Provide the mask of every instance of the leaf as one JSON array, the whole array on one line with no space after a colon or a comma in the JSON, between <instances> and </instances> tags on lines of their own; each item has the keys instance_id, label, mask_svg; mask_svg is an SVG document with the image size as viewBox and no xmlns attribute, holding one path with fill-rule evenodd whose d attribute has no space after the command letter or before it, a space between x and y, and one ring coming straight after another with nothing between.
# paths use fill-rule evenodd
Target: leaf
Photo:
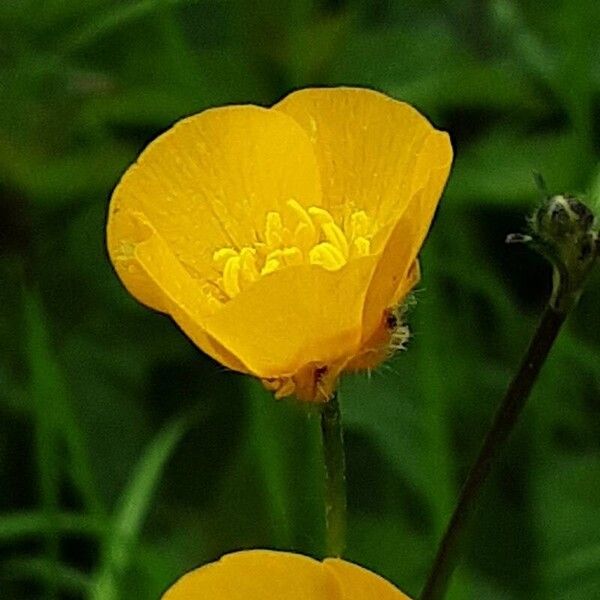
<instances>
[{"instance_id":1,"label":"leaf","mask_svg":"<svg viewBox=\"0 0 600 600\"><path fill-rule=\"evenodd\" d=\"M156 12L173 6L191 4L200 0L138 0L131 2L121 3L104 10L101 14L96 14L86 23L63 39L59 44L60 53L67 54L81 50L91 45L101 38L109 34L118 28Z\"/></svg>"},{"instance_id":2,"label":"leaf","mask_svg":"<svg viewBox=\"0 0 600 600\"><path fill-rule=\"evenodd\" d=\"M73 483L77 486L88 509L94 513L101 513L103 509L95 485L87 453L85 439L71 406L61 368L53 356L46 324L46 319L40 299L34 292L25 291L26 348L30 374L30 392L37 424L38 436L37 448L43 501L49 511L57 510L60 477L57 453L59 443L63 442L67 448L69 456L68 466Z\"/></svg>"},{"instance_id":3,"label":"leaf","mask_svg":"<svg viewBox=\"0 0 600 600\"><path fill-rule=\"evenodd\" d=\"M129 483L122 495L114 515L112 527L104 542L100 561L94 580L93 590L91 596L92 600L109 600L119 597L119 580L130 563L153 497L168 459L189 427L189 419L178 418L166 426L154 439L146 449L130 479Z\"/></svg>"},{"instance_id":4,"label":"leaf","mask_svg":"<svg viewBox=\"0 0 600 600\"><path fill-rule=\"evenodd\" d=\"M84 514L70 513L57 513L50 516L42 512L20 512L18 513L7 513L0 515L0 543L10 543L17 542L23 539L41 537L54 534L97 537L101 537L108 527L108 523L96 517Z\"/></svg>"},{"instance_id":5,"label":"leaf","mask_svg":"<svg viewBox=\"0 0 600 600\"><path fill-rule=\"evenodd\" d=\"M90 584L89 578L79 571L62 563L41 558L34 557L13 558L4 562L0 570L0 577L6 580L12 580L39 581L52 586L67 593L82 596L88 591Z\"/></svg>"}]
</instances>

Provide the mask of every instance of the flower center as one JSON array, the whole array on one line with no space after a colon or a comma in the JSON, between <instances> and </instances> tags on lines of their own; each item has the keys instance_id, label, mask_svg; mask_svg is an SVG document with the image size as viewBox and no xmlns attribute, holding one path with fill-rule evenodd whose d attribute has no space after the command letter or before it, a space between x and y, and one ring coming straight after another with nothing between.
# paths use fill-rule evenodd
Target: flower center
<instances>
[{"instance_id":1,"label":"flower center","mask_svg":"<svg viewBox=\"0 0 600 600\"><path fill-rule=\"evenodd\" d=\"M217 250L213 256L214 264L219 274L210 295L221 302L225 302L234 297L244 289L263 276L289 266L305 264L317 265L329 271L335 271L341 268L352 258L369 255L371 248L371 241L374 232L373 221L363 210L350 212L339 225L327 210L314 206L307 209L292 198L286 204L285 215L278 212L267 212L264 231L256 234L254 243L240 248L224 247Z\"/></svg>"}]
</instances>

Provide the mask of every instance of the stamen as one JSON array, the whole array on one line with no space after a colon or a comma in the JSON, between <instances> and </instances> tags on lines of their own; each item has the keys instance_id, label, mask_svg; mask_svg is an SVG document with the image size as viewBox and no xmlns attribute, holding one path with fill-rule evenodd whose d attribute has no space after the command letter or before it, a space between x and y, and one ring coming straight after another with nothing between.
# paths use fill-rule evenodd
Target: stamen
<instances>
[{"instance_id":1,"label":"stamen","mask_svg":"<svg viewBox=\"0 0 600 600\"><path fill-rule=\"evenodd\" d=\"M286 378L281 380L281 384L275 392L275 397L278 399L287 397L294 393L296 386L292 378Z\"/></svg>"},{"instance_id":2,"label":"stamen","mask_svg":"<svg viewBox=\"0 0 600 600\"><path fill-rule=\"evenodd\" d=\"M306 252L318 242L318 238L316 229L312 223L310 227L305 223L301 221L297 226L294 232L294 236L296 241L296 244Z\"/></svg>"},{"instance_id":3,"label":"stamen","mask_svg":"<svg viewBox=\"0 0 600 600\"><path fill-rule=\"evenodd\" d=\"M254 236L249 244L238 250L228 246L219 249L212 254L215 267L223 276L215 280L207 280L206 293L219 305L234 297L261 277L283 268L306 264L317 265L329 271L340 270L350 259L370 255L373 232L372 221L365 211L347 212L341 223L337 224L330 212L320 207L303 207L295 198L286 202L285 221L279 212L271 211L266 214L264 236Z\"/></svg>"},{"instance_id":4,"label":"stamen","mask_svg":"<svg viewBox=\"0 0 600 600\"><path fill-rule=\"evenodd\" d=\"M304 207L294 199L291 199L286 203L293 217L299 221L294 230L293 235L296 245L306 252L318 242L318 232L313 221Z\"/></svg>"},{"instance_id":5,"label":"stamen","mask_svg":"<svg viewBox=\"0 0 600 600\"><path fill-rule=\"evenodd\" d=\"M292 211L294 215L300 223L303 223L309 227L314 233L315 229L313 222L305 208L297 201L294 199L290 199L287 203L287 205Z\"/></svg>"},{"instance_id":6,"label":"stamen","mask_svg":"<svg viewBox=\"0 0 600 600\"><path fill-rule=\"evenodd\" d=\"M233 256L228 259L223 270L223 288L226 294L231 298L237 295L240 291L239 278L241 266L239 256Z\"/></svg>"},{"instance_id":7,"label":"stamen","mask_svg":"<svg viewBox=\"0 0 600 600\"><path fill-rule=\"evenodd\" d=\"M229 247L224 247L214 252L213 256L213 260L216 264L219 270L223 270L228 259L237 256L238 254L236 251Z\"/></svg>"},{"instance_id":8,"label":"stamen","mask_svg":"<svg viewBox=\"0 0 600 600\"><path fill-rule=\"evenodd\" d=\"M268 259L265 263L263 267L260 272L261 276L263 276L273 272L279 269L281 265L279 259Z\"/></svg>"},{"instance_id":9,"label":"stamen","mask_svg":"<svg viewBox=\"0 0 600 600\"><path fill-rule=\"evenodd\" d=\"M278 212L268 212L266 218L265 241L270 248L275 248L281 245L283 240L283 226L281 216Z\"/></svg>"},{"instance_id":10,"label":"stamen","mask_svg":"<svg viewBox=\"0 0 600 600\"><path fill-rule=\"evenodd\" d=\"M261 275L265 275L272 272L277 270L281 267L282 257L282 250L278 249L269 253L266 258L265 263L261 271Z\"/></svg>"},{"instance_id":11,"label":"stamen","mask_svg":"<svg viewBox=\"0 0 600 600\"><path fill-rule=\"evenodd\" d=\"M327 223L322 223L321 228L328 242L340 250L345 259L347 258L349 249L346 237L340 227L332 222Z\"/></svg>"},{"instance_id":12,"label":"stamen","mask_svg":"<svg viewBox=\"0 0 600 600\"><path fill-rule=\"evenodd\" d=\"M256 252L253 248L245 247L240 252L240 276L243 282L250 283L256 281L261 276L256 265Z\"/></svg>"},{"instance_id":13,"label":"stamen","mask_svg":"<svg viewBox=\"0 0 600 600\"><path fill-rule=\"evenodd\" d=\"M346 263L346 259L340 250L335 246L328 242L322 242L311 249L309 256L309 263L321 266L327 270L334 271L340 269Z\"/></svg>"},{"instance_id":14,"label":"stamen","mask_svg":"<svg viewBox=\"0 0 600 600\"><path fill-rule=\"evenodd\" d=\"M371 221L365 212L361 210L353 213L350 218L350 228L349 237L353 240L359 237L366 237L369 233Z\"/></svg>"},{"instance_id":15,"label":"stamen","mask_svg":"<svg viewBox=\"0 0 600 600\"><path fill-rule=\"evenodd\" d=\"M326 210L319 207L309 207L308 212L319 225L326 223L334 223L333 218L331 214Z\"/></svg>"},{"instance_id":16,"label":"stamen","mask_svg":"<svg viewBox=\"0 0 600 600\"><path fill-rule=\"evenodd\" d=\"M225 295L222 289L215 282L209 281L205 281L201 288L203 294L206 298L210 306L213 310L217 310L221 308L228 298Z\"/></svg>"},{"instance_id":17,"label":"stamen","mask_svg":"<svg viewBox=\"0 0 600 600\"><path fill-rule=\"evenodd\" d=\"M370 241L366 238L361 236L354 239L352 243L352 249L351 256L354 257L367 256L370 252Z\"/></svg>"},{"instance_id":18,"label":"stamen","mask_svg":"<svg viewBox=\"0 0 600 600\"><path fill-rule=\"evenodd\" d=\"M296 386L293 379L290 377L282 377L284 378L263 379L262 381L264 386L269 390L273 391L277 399L291 395L295 390Z\"/></svg>"}]
</instances>

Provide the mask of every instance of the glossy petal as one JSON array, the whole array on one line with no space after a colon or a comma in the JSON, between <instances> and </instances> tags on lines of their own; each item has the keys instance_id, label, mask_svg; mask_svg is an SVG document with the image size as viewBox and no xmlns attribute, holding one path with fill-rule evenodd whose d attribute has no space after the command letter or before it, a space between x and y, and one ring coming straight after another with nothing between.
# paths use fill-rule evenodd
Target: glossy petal
<instances>
[{"instance_id":1,"label":"glossy petal","mask_svg":"<svg viewBox=\"0 0 600 600\"><path fill-rule=\"evenodd\" d=\"M244 372L248 371L241 361L212 338L201 325L201 317L209 314L213 311L207 303L198 283L177 260L169 247L142 215L131 214L131 218L136 220L138 231L145 231L144 236L137 239L132 255L115 261L115 267L122 280L130 284L133 280L136 294L143 293L153 297L161 310L171 315L190 339L208 354L229 368Z\"/></svg>"},{"instance_id":2,"label":"glossy petal","mask_svg":"<svg viewBox=\"0 0 600 600\"><path fill-rule=\"evenodd\" d=\"M123 177L112 197L107 231L109 252L113 261L130 254L138 239L144 238L144 231L139 231L139 220L131 219L131 213L142 215L186 270L196 278L213 274L213 252L224 246L240 247L252 241L257 230L262 230L268 210L280 210L291 197L307 205L320 203L320 184L314 153L308 137L294 121L282 113L254 106L234 106L208 110L181 121L150 144ZM120 271L126 286L139 300L162 311L163 302L155 287Z\"/></svg>"},{"instance_id":3,"label":"glossy petal","mask_svg":"<svg viewBox=\"0 0 600 600\"><path fill-rule=\"evenodd\" d=\"M231 369L256 375L279 397L294 393L303 400L324 401L332 394L338 374L345 369L370 369L388 356L391 347L402 343L401 330L390 331L388 316L392 307L402 302L419 277L417 257L450 169L452 151L448 136L435 130L414 108L371 90L352 88L300 90L269 109L251 106L236 106L209 110L184 120L153 142L123 177L112 197L106 236L111 259L126 287L140 301L171 316L198 347Z\"/></svg>"},{"instance_id":4,"label":"glossy petal","mask_svg":"<svg viewBox=\"0 0 600 600\"><path fill-rule=\"evenodd\" d=\"M328 271L316 265L304 265L287 268L264 277L228 303L220 311L204 320L206 331L246 365L252 373L264 378L292 375L304 365L311 363L330 364L346 356L350 358L357 349L361 338L362 315L367 287L376 264L376 257L370 256L352 261L340 270Z\"/></svg>"},{"instance_id":5,"label":"glossy petal","mask_svg":"<svg viewBox=\"0 0 600 600\"><path fill-rule=\"evenodd\" d=\"M370 337L375 329L381 321L381 316L386 308L398 304L418 281L414 276L410 276L411 271L429 228L449 173L452 159L452 149L447 134L435 131L427 138L422 152L415 164L415 180L419 182L419 187L408 202L407 209L395 222L392 230L387 240L370 284L365 304L363 326L363 339ZM418 275L418 270L411 273Z\"/></svg>"},{"instance_id":6,"label":"glossy petal","mask_svg":"<svg viewBox=\"0 0 600 600\"><path fill-rule=\"evenodd\" d=\"M374 91L360 88L315 88L299 90L284 98L274 108L293 117L307 132L314 146L321 173L323 192L323 205L339 217L343 217L349 204L365 210L382 224L405 210L414 193L422 184L423 174L418 165L418 159L430 134L435 131L427 120L411 106Z\"/></svg>"},{"instance_id":7,"label":"glossy petal","mask_svg":"<svg viewBox=\"0 0 600 600\"><path fill-rule=\"evenodd\" d=\"M318 561L296 554L258 550L253 550L226 555L219 561L200 568L184 576L163 596L163 600L336 600L337 596L334 583Z\"/></svg>"},{"instance_id":8,"label":"glossy petal","mask_svg":"<svg viewBox=\"0 0 600 600\"><path fill-rule=\"evenodd\" d=\"M340 559L326 559L323 563L301 555L284 552L261 550L249 550L226 555L220 560L197 569L184 576L167 591L161 600L411 600L381 577L363 568Z\"/></svg>"}]
</instances>

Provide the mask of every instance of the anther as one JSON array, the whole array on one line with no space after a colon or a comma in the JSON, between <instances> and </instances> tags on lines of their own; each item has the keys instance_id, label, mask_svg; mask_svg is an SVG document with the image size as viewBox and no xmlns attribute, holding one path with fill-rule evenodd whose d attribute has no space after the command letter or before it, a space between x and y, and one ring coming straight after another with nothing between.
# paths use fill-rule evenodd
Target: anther
<instances>
[{"instance_id":1,"label":"anther","mask_svg":"<svg viewBox=\"0 0 600 600\"><path fill-rule=\"evenodd\" d=\"M281 216L278 212L268 212L266 218L265 240L268 246L272 248L275 248L281 245L283 240L283 226Z\"/></svg>"},{"instance_id":2,"label":"anther","mask_svg":"<svg viewBox=\"0 0 600 600\"><path fill-rule=\"evenodd\" d=\"M255 281L260 277L260 273L257 268L256 263L256 252L253 248L245 247L240 252L240 276L244 281L249 283Z\"/></svg>"},{"instance_id":3,"label":"anther","mask_svg":"<svg viewBox=\"0 0 600 600\"><path fill-rule=\"evenodd\" d=\"M224 247L214 252L213 259L216 269L223 275L212 282L219 291L217 301L224 302L234 297L262 276L286 267L296 266L307 262L333 272L343 267L349 259L369 255L371 251L371 220L363 209L346 215L342 224L337 224L329 210L314 206L306 208L293 198L287 202L283 215L275 211L266 212L265 227L262 239L254 237L254 241L239 250L229 247Z\"/></svg>"},{"instance_id":4,"label":"anther","mask_svg":"<svg viewBox=\"0 0 600 600\"><path fill-rule=\"evenodd\" d=\"M239 279L240 271L240 256L233 256L228 259L225 265L223 273L223 288L226 294L231 298L235 297L240 291Z\"/></svg>"},{"instance_id":5,"label":"anther","mask_svg":"<svg viewBox=\"0 0 600 600\"><path fill-rule=\"evenodd\" d=\"M352 249L351 256L365 256L369 255L370 251L370 241L366 238L361 236L354 239L352 243Z\"/></svg>"},{"instance_id":6,"label":"anther","mask_svg":"<svg viewBox=\"0 0 600 600\"><path fill-rule=\"evenodd\" d=\"M216 264L219 269L222 270L225 268L225 265L228 260L229 259L238 255L236 251L229 247L224 247L214 252L213 256L213 260Z\"/></svg>"},{"instance_id":7,"label":"anther","mask_svg":"<svg viewBox=\"0 0 600 600\"><path fill-rule=\"evenodd\" d=\"M347 239L340 227L333 222L321 223L321 228L327 241L340 250L345 259L347 259L349 251Z\"/></svg>"},{"instance_id":8,"label":"anther","mask_svg":"<svg viewBox=\"0 0 600 600\"><path fill-rule=\"evenodd\" d=\"M309 260L311 264L319 265L327 270L334 271L340 269L346 263L346 259L340 250L335 246L328 242L323 242L311 248L309 255Z\"/></svg>"},{"instance_id":9,"label":"anther","mask_svg":"<svg viewBox=\"0 0 600 600\"><path fill-rule=\"evenodd\" d=\"M361 211L353 212L350 218L350 238L354 240L355 239L361 237L366 237L369 233L370 224L370 220L365 211Z\"/></svg>"}]
</instances>

